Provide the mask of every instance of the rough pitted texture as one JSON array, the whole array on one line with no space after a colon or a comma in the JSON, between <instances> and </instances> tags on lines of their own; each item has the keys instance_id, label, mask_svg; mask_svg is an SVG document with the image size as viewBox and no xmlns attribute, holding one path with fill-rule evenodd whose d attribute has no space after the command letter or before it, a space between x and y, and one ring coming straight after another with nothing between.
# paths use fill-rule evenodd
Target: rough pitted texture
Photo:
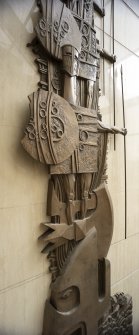
<instances>
[{"instance_id":1,"label":"rough pitted texture","mask_svg":"<svg viewBox=\"0 0 139 335\"><path fill-rule=\"evenodd\" d=\"M104 318L104 320L100 322L99 331L98 330L98 335L133 335L132 320L132 300L130 296L128 295L124 295L124 293L120 293L111 297L111 308L108 315Z\"/></svg>"}]
</instances>

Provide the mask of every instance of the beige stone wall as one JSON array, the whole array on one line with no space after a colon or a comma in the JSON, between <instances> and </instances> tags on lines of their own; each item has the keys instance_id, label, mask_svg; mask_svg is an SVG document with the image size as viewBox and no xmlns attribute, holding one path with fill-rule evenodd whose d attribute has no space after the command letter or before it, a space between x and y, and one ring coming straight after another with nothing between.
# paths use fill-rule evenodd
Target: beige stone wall
<instances>
[{"instance_id":1,"label":"beige stone wall","mask_svg":"<svg viewBox=\"0 0 139 335\"><path fill-rule=\"evenodd\" d=\"M43 314L45 300L49 293L50 276L48 272L48 264L45 257L40 253L41 245L37 242L37 238L40 233L40 223L46 219L46 206L48 177L47 170L44 166L34 161L23 149L20 143L25 125L28 119L28 103L27 96L37 89L37 83L39 79L34 61L34 57L30 49L26 48L26 44L33 39L33 26L37 19L37 9L34 0L0 0L0 86L0 110L0 150L1 154L0 175L0 274L0 334L5 335L41 335ZM113 199L115 224L113 239L109 254L112 271L112 292L122 291L130 293L133 297L134 313L134 335L138 335L139 322L138 318L139 302L139 227L138 223L139 213L138 201L139 197L138 175L139 167L139 118L138 114L139 96L139 54L138 41L139 19L135 13L129 9L125 3L130 1L115 0L115 53L117 57L115 68L116 112L116 124L123 125L120 74L120 65L123 64L124 78L126 123L128 128L127 143L127 240L124 239L124 154L123 139L120 135L116 135L116 151L113 150L113 136L110 137L109 146L108 171L109 177L109 189ZM104 68L105 78L101 78L102 96L100 100L101 109L105 122L113 124L112 68L110 64L105 61ZM111 0L105 0L106 9L105 26L105 48L112 53L111 24ZM100 44L102 44L102 21L96 16L96 28ZM135 10L139 12L139 3L135 0ZM103 84L105 80L105 88Z\"/></svg>"},{"instance_id":2,"label":"beige stone wall","mask_svg":"<svg viewBox=\"0 0 139 335\"><path fill-rule=\"evenodd\" d=\"M33 24L37 17L35 10L36 5L34 0L19 1L0 1L0 96L0 150L1 154L0 173L0 285L0 335L36 335L41 334L44 305L45 300L48 294L48 289L50 281L50 276L48 273L48 266L44 256L40 253L41 247L37 240L41 230L40 223L46 219L46 210L47 188L48 177L46 167L38 163L30 157L23 149L20 143L29 114L28 109L28 101L27 96L37 89L37 84L39 77L31 50L25 45L33 39Z\"/></svg>"},{"instance_id":3,"label":"beige stone wall","mask_svg":"<svg viewBox=\"0 0 139 335\"><path fill-rule=\"evenodd\" d=\"M125 209L124 158L124 138L120 135L116 135L116 151L114 151L114 143L113 136L110 134L109 143L108 168L108 184L110 193L112 197L114 212L114 232L111 247L108 256L111 262L111 274L112 294L121 291L131 294L133 298L133 313L134 335L139 335L139 319L138 315L139 311L139 203L139 124L139 43L138 39L139 23L139 1L129 1L115 0L115 42L114 44L117 61L115 65L115 86L116 108L116 124L123 127L123 120L121 80L120 68L122 63L123 69L124 90L125 100L125 111L126 125L128 132L126 139L127 161L127 239L125 239ZM103 116L103 120L109 124L113 124L113 75L112 66L105 60L104 67L104 78L101 76L101 82L102 96L100 100L101 111ZM105 31L104 42L106 50L113 53L112 45L111 0L105 0L106 15L104 23ZM97 18L96 22L98 34L102 45L103 40L102 31L102 23ZM101 64L102 68L103 71L103 64Z\"/></svg>"}]
</instances>

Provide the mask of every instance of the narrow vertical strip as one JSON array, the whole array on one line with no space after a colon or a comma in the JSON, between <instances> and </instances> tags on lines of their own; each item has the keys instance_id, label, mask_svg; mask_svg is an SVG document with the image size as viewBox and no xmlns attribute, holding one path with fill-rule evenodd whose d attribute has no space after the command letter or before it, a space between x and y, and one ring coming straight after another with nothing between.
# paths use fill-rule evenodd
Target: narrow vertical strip
<instances>
[{"instance_id":1,"label":"narrow vertical strip","mask_svg":"<svg viewBox=\"0 0 139 335\"><path fill-rule=\"evenodd\" d=\"M113 113L114 127L116 123L116 115L115 100L115 62L113 62ZM114 32L114 28L115 22L114 17L115 19L114 10L114 0L112 0L112 36L113 52L113 56L115 52L115 46L114 35L115 37ZM114 150L116 150L116 136L114 133Z\"/></svg>"},{"instance_id":2,"label":"narrow vertical strip","mask_svg":"<svg viewBox=\"0 0 139 335\"><path fill-rule=\"evenodd\" d=\"M127 237L127 175L126 158L126 139L124 135L124 164L125 180L125 240ZM123 76L123 69L121 64L121 83L122 95L122 99L123 115L123 126L125 129L125 112L124 97L124 93Z\"/></svg>"},{"instance_id":3,"label":"narrow vertical strip","mask_svg":"<svg viewBox=\"0 0 139 335\"><path fill-rule=\"evenodd\" d=\"M105 60L104 56L102 60L103 64L103 95L105 95ZM105 16L103 16L103 51L105 48L105 35L104 31L105 25L105 20L104 22L105 18L104 20ZM104 0L103 1L103 9L104 7Z\"/></svg>"}]
</instances>

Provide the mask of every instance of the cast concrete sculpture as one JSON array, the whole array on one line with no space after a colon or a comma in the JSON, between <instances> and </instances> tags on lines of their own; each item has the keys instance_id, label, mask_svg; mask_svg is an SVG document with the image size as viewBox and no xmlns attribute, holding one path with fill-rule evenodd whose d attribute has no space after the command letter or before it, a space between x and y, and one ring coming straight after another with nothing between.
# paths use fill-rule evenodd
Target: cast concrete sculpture
<instances>
[{"instance_id":1,"label":"cast concrete sculpture","mask_svg":"<svg viewBox=\"0 0 139 335\"><path fill-rule=\"evenodd\" d=\"M89 335L106 334L105 327L111 306L110 293L110 264L106 258L111 241L113 229L113 217L111 201L106 184L106 158L108 133L114 133L126 134L126 130L103 125L98 105L99 91L100 51L94 28L94 8L103 13L96 3L91 0L83 0L79 1L41 0L39 4L41 17L35 29L37 38L32 42L32 47L39 56L37 60L41 77L38 91L29 96L30 104L30 119L25 131L25 135L22 141L25 150L35 159L49 166L50 179L48 192L47 213L50 218L50 222L43 222L44 232L40 237L45 243L44 253L48 254L52 276L50 301L46 301L44 316L43 335ZM121 334L131 334L132 328L130 319L128 333Z\"/></svg>"}]
</instances>

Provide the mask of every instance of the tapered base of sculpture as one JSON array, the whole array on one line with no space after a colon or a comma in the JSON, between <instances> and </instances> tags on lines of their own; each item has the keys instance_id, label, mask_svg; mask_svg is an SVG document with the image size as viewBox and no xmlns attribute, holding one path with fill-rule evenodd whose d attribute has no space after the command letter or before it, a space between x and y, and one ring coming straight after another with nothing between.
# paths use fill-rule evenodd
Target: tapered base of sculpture
<instances>
[{"instance_id":1,"label":"tapered base of sculpture","mask_svg":"<svg viewBox=\"0 0 139 335\"><path fill-rule=\"evenodd\" d=\"M105 276L103 275L104 284L98 287L98 279L99 273L98 273L97 242L97 236L96 229L92 228L89 232L84 240L82 240L74 250L70 258L70 261L65 268L63 274L57 278L55 282L51 286L51 295L50 302L46 301L44 316L44 322L43 335L84 335L97 335L98 331L98 323L106 311L108 311L110 307L110 293L109 291L110 283L109 279L110 275L109 262L104 259L103 267Z\"/></svg>"}]
</instances>

